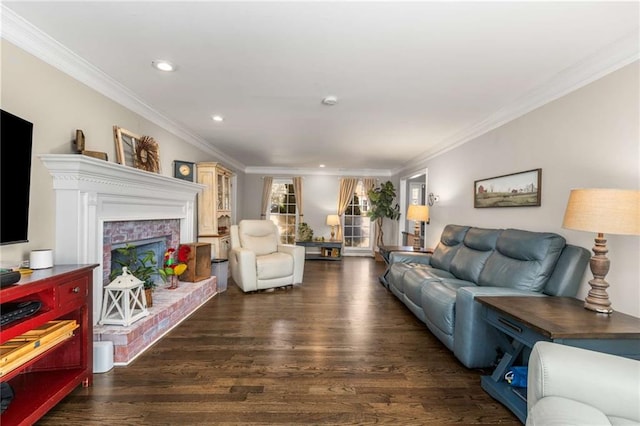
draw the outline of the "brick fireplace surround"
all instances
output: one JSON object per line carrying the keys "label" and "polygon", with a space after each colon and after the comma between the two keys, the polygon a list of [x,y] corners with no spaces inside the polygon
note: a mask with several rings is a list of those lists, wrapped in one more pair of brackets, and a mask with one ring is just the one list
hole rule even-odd
{"label": "brick fireplace surround", "polygon": [[196,241],[195,222],[195,202],[197,193],[203,189],[202,185],[152,173],[86,156],[69,154],[45,154],[39,156],[52,176],[56,202],[56,239],[54,253],[54,264],[100,264],[93,272],[93,309],[94,339],[113,340],[115,349],[114,358],[116,365],[126,365],[145,349],[185,318],[207,300],[216,295],[216,281],[214,277],[195,283],[183,283],[178,290],[161,290],[154,292],[154,305],[150,310],[150,315],[127,327],[116,326],[104,327],[98,325],[102,303],[103,286],[108,284],[108,271],[109,265],[105,265],[105,247],[105,223],[108,234],[112,230],[111,222],[136,222],[151,229],[160,228],[177,228],[179,235],[172,235],[171,240],[186,243]]}

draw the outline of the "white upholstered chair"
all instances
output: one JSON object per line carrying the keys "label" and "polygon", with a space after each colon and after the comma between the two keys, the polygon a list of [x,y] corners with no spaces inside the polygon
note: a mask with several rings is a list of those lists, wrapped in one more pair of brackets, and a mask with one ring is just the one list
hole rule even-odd
{"label": "white upholstered chair", "polygon": [[301,246],[281,244],[279,238],[279,232],[277,227],[271,220],[241,220],[238,225],[232,225],[230,229],[231,237],[231,249],[229,253],[229,260],[233,281],[245,292],[250,292],[302,283],[305,258],[305,248]]}
{"label": "white upholstered chair", "polygon": [[539,341],[534,346],[529,360],[527,398],[528,414],[526,426],[569,425],[583,426],[590,425],[640,425],[640,361],[637,360],[549,342]]}

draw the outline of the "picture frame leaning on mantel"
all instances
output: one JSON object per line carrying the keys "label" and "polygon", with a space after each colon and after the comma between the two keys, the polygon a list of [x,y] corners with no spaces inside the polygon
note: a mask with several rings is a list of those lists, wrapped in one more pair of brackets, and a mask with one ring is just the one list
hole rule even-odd
{"label": "picture frame leaning on mantel", "polygon": [[116,145],[117,163],[143,170],[155,173],[159,173],[160,169],[159,148],[157,142],[151,136],[140,136],[118,126],[114,126],[114,140]]}
{"label": "picture frame leaning on mantel", "polygon": [[135,167],[135,157],[136,143],[140,140],[140,136],[123,128],[113,125],[114,139],[116,147],[116,160],[118,164],[126,165],[131,167]]}

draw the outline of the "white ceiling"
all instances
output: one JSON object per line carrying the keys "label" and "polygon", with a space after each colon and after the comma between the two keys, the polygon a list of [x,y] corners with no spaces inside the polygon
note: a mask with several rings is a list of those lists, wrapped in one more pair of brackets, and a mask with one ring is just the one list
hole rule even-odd
{"label": "white ceiling", "polygon": [[[247,170],[301,168],[315,169],[322,163],[330,170],[355,170],[398,171],[497,126],[638,58],[639,2],[273,2],[188,2],[146,1],[24,2],[2,1],[4,5],[118,83],[162,119]],[[161,73],[150,66],[154,59],[168,59],[179,66],[175,73]],[[320,104],[324,96],[337,95],[339,104],[330,107]],[[213,113],[226,117],[222,125],[212,122]]]}

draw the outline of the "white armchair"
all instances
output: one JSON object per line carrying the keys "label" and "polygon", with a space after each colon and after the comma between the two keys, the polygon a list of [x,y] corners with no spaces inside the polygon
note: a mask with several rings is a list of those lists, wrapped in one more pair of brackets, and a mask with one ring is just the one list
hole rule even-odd
{"label": "white armchair", "polygon": [[527,405],[528,411],[526,426],[547,425],[640,425],[640,361],[549,342],[536,342],[529,359],[528,370]]}
{"label": "white armchair", "polygon": [[231,239],[231,249],[229,253],[229,260],[233,281],[245,292],[250,292],[302,283],[305,258],[305,247],[279,243],[279,232],[277,227],[271,220],[241,220],[238,225],[232,225],[230,229]]}

